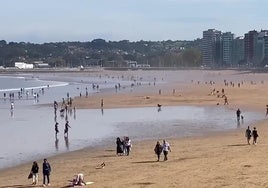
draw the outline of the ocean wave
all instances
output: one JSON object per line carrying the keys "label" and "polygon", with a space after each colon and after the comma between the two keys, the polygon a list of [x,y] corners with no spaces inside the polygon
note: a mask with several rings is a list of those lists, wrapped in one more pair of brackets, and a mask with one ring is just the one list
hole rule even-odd
{"label": "ocean wave", "polygon": [[[46,88],[51,87],[63,87],[69,85],[69,83],[67,82],[51,81],[41,80],[37,78],[29,78],[18,76],[19,77],[7,76],[0,76],[0,80],[2,78],[19,79],[19,80],[23,79],[27,82],[21,84],[19,87],[17,85],[13,86],[13,87],[9,85],[10,89],[9,87],[8,89],[8,84],[6,88],[2,88],[1,87],[0,92],[5,92],[20,91],[22,87],[25,90],[30,90]],[[30,84],[26,81],[34,81],[34,83]],[[8,83],[8,79],[6,82]],[[31,86],[32,85],[34,86]]]}

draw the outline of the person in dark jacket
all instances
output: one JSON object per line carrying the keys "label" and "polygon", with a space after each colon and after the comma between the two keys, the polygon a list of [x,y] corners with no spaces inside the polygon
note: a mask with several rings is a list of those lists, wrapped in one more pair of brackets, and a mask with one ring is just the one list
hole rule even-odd
{"label": "person in dark jacket", "polygon": [[123,143],[119,137],[118,136],[116,140],[117,150],[117,155],[122,155],[123,153]]}
{"label": "person in dark jacket", "polygon": [[154,151],[157,156],[158,160],[157,161],[161,160],[160,159],[160,156],[162,152],[163,148],[159,141],[157,141],[157,143],[154,149]]}
{"label": "person in dark jacket", "polygon": [[257,140],[258,134],[255,126],[252,132],[253,140],[253,144],[257,144]]}
{"label": "person in dark jacket", "polygon": [[39,167],[36,161],[34,161],[31,169],[32,179],[32,180],[33,183],[31,184],[36,185],[38,182],[38,175]]}
{"label": "person in dark jacket", "polygon": [[51,170],[50,164],[48,163],[47,159],[44,159],[43,166],[43,186],[47,185],[45,183],[46,181],[45,180],[47,179],[47,184],[49,187],[50,183],[50,179],[49,178]]}

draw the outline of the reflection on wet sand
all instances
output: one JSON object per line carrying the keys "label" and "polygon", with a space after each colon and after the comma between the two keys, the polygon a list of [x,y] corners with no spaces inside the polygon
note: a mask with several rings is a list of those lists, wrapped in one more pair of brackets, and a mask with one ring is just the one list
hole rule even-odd
{"label": "reflection on wet sand", "polygon": [[64,136],[65,144],[67,150],[69,150],[69,140],[68,136]]}

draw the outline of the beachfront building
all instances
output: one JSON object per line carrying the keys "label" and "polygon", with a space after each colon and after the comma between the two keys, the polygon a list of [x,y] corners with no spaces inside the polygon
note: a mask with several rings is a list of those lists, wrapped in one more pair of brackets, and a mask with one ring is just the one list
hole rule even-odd
{"label": "beachfront building", "polygon": [[263,59],[260,66],[264,66],[268,65],[268,31],[266,31],[263,37],[264,47],[264,52]]}
{"label": "beachfront building", "polygon": [[209,66],[213,67],[218,66],[221,64],[222,56],[221,34],[221,33],[222,32],[214,29],[208,29],[207,31],[203,31],[202,46],[202,50],[203,64]]}
{"label": "beachfront building", "polygon": [[15,62],[15,68],[22,69],[33,69],[34,67],[34,65],[33,64],[29,64],[24,62]]}
{"label": "beachfront building", "polygon": [[233,54],[232,60],[233,58],[233,64],[234,66],[238,66],[238,67],[242,65],[244,60],[245,53],[243,52],[245,51],[244,48],[244,39],[241,35],[240,37],[236,37],[233,41],[233,47],[232,52],[233,50],[232,56]]}
{"label": "beachfront building", "polygon": [[226,32],[222,34],[222,59],[223,65],[229,66],[233,66],[232,56],[233,50],[233,44],[234,34],[230,32]]}
{"label": "beachfront building", "polygon": [[252,31],[250,31],[244,35],[245,45],[245,60],[246,64],[250,66],[254,66],[255,65],[254,61],[255,63],[256,57],[256,53],[257,47],[256,49],[257,44],[258,32],[254,30]]}

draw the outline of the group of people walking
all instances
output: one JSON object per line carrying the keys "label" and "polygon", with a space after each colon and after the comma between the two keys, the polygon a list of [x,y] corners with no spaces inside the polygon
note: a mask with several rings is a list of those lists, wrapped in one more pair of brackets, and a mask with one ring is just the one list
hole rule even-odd
{"label": "group of people walking", "polygon": [[[48,159],[44,159],[43,164],[43,186],[50,186],[50,179],[51,167],[48,161],[46,160]],[[32,185],[36,185],[38,183],[38,179],[39,167],[37,162],[35,161],[34,161],[29,175],[28,178],[32,178]]]}
{"label": "group of people walking", "polygon": [[257,138],[259,137],[255,126],[251,132],[249,125],[247,129],[246,128],[245,137],[247,138],[247,142],[250,146],[250,140],[252,136],[253,138],[253,142],[251,143],[255,145],[256,143],[257,145]]}
{"label": "group of people walking", "polygon": [[157,156],[157,161],[160,161],[160,158],[162,151],[164,155],[164,161],[168,160],[168,152],[171,152],[171,148],[169,143],[165,140],[163,140],[162,146],[158,140],[154,149],[154,151]]}
{"label": "group of people walking", "polygon": [[117,136],[116,143],[116,147],[117,145],[116,152],[117,150],[116,154],[119,156],[123,155],[127,155],[128,156],[131,150],[132,144],[130,139],[128,138],[130,137],[124,137],[122,140],[118,137]]}

